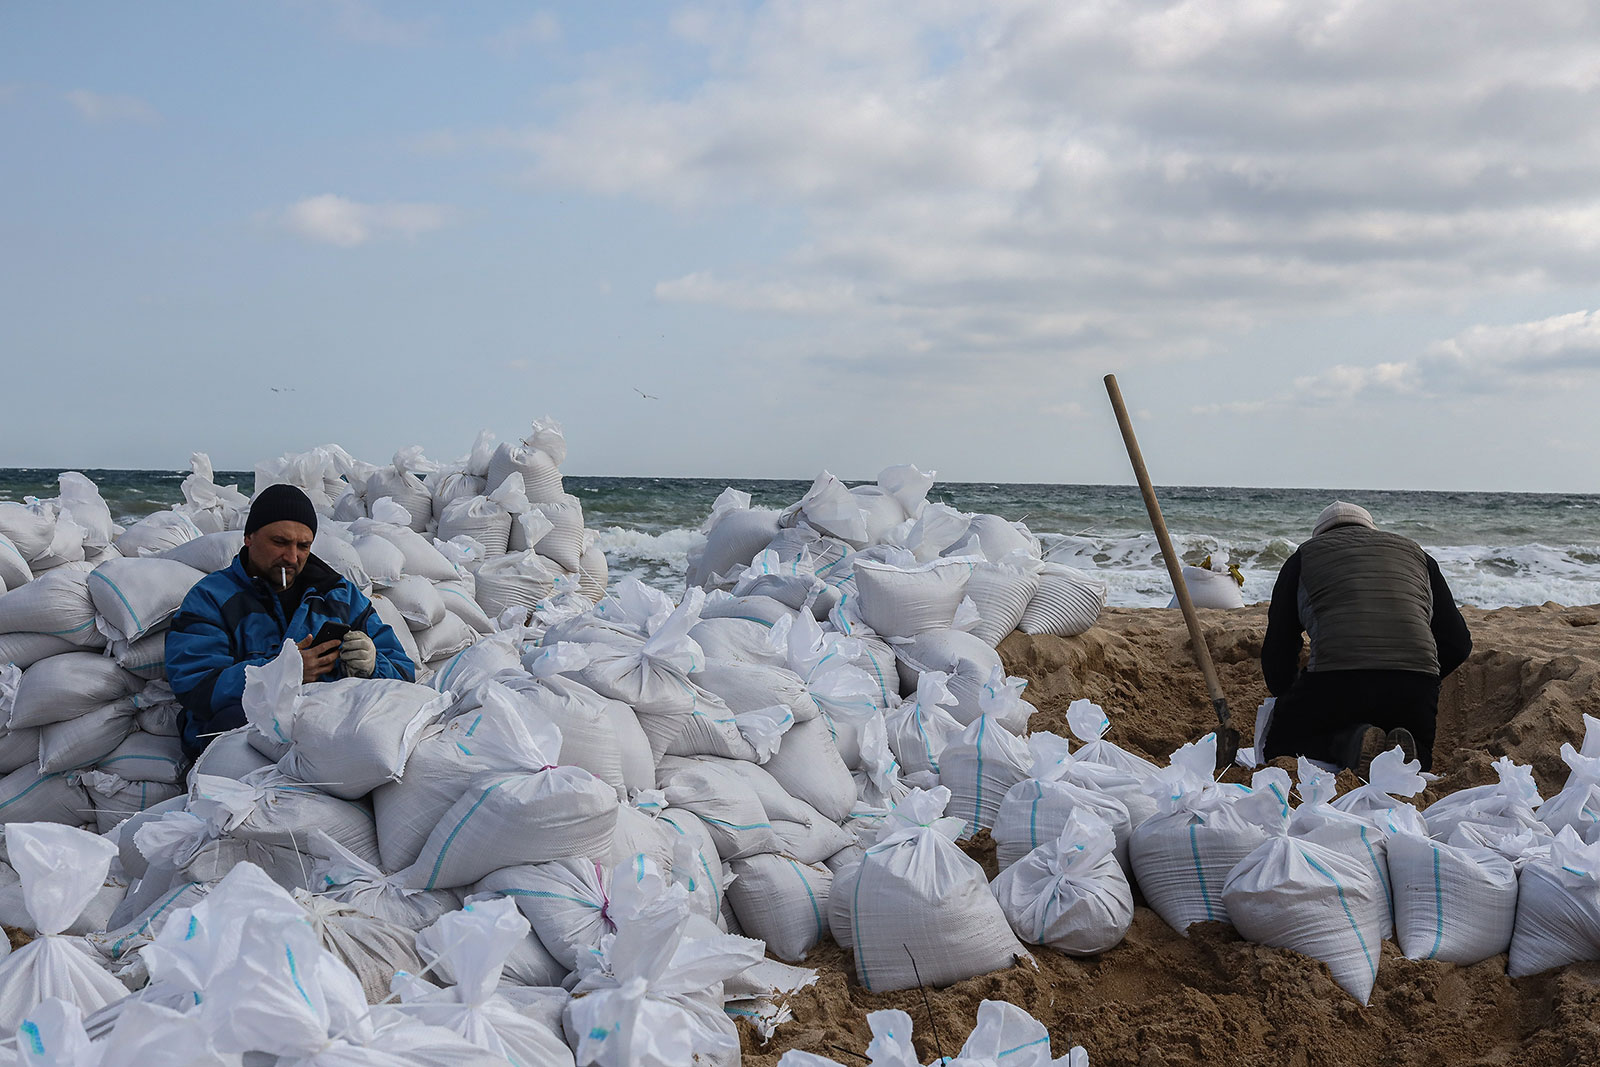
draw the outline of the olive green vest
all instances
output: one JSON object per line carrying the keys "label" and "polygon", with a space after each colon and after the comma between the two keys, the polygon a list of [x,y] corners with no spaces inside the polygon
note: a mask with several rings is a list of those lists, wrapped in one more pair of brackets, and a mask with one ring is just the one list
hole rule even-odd
{"label": "olive green vest", "polygon": [[1338,526],[1310,539],[1300,547],[1301,565],[1297,607],[1310,641],[1309,671],[1392,669],[1439,674],[1438,650],[1431,629],[1433,601],[1426,555],[1418,544],[1402,536],[1355,525]]}

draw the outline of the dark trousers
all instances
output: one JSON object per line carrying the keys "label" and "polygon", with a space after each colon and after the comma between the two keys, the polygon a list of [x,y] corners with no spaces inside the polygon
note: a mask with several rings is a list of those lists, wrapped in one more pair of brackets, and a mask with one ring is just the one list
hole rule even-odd
{"label": "dark trousers", "polygon": [[1440,682],[1439,677],[1418,672],[1390,670],[1301,672],[1287,693],[1277,699],[1266,741],[1264,759],[1302,755],[1315,760],[1345,765],[1355,731],[1367,723],[1388,730],[1405,727],[1415,738],[1423,771],[1431,769]]}
{"label": "dark trousers", "polygon": [[197,759],[209,744],[215,734],[242,727],[247,722],[240,702],[233,702],[209,715],[199,715],[192,709],[185,706],[181,720],[181,742],[185,756],[191,761]]}

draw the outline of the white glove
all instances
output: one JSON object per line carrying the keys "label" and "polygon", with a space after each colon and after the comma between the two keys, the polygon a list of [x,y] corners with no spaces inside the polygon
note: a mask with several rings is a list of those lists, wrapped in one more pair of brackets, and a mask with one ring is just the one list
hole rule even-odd
{"label": "white glove", "polygon": [[372,638],[363,631],[352,629],[344,635],[340,649],[340,658],[344,663],[347,677],[370,678],[375,668],[376,660],[376,649]]}

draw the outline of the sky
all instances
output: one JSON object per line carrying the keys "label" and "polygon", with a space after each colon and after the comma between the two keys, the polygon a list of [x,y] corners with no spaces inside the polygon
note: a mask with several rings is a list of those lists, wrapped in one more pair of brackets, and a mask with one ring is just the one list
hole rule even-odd
{"label": "sky", "polygon": [[1132,477],[1101,378],[1116,373],[1156,483],[1600,492],[1600,7],[1579,0],[1238,0],[954,0],[556,4],[274,0],[240,4],[15,1],[0,6],[0,362],[6,398],[0,465],[184,469],[197,449],[228,470],[332,441],[375,463],[412,444],[441,462],[464,456],[480,427],[514,440],[540,415],[565,425],[574,475],[869,478],[889,463],[913,462],[949,481],[1120,483]]}

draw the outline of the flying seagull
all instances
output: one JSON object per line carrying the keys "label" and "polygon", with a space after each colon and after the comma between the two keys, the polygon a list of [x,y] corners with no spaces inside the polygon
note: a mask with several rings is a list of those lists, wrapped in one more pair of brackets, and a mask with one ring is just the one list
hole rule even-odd
{"label": "flying seagull", "polygon": [[278,387],[269,387],[274,393],[281,392],[296,391],[294,387],[286,387],[282,388]]}
{"label": "flying seagull", "polygon": [[661,399],[659,396],[648,394],[644,392],[636,387],[634,387],[634,391],[639,394],[642,398],[647,399],[656,400]]}

